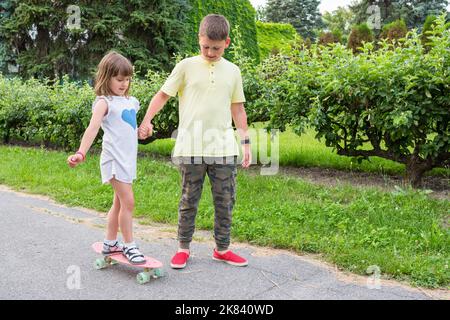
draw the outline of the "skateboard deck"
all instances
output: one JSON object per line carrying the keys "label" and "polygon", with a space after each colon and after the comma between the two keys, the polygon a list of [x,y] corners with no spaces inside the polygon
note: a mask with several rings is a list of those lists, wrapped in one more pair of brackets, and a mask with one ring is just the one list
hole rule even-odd
{"label": "skateboard deck", "polygon": [[[103,269],[111,265],[114,265],[118,263],[139,268],[143,268],[145,270],[139,273],[136,278],[139,284],[144,284],[150,281],[151,278],[158,278],[163,276],[163,270],[161,269],[163,265],[160,261],[148,256],[144,256],[147,262],[140,264],[134,264],[130,263],[126,257],[120,253],[110,255],[105,255],[101,258],[96,259],[94,263],[94,267],[98,270]],[[97,242],[92,245],[93,250],[97,253],[102,254],[103,244],[102,242]]]}

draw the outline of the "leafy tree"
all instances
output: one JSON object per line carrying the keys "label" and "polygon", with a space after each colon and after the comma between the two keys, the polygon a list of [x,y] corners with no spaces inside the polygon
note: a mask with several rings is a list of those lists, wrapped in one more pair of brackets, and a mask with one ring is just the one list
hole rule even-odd
{"label": "leafy tree", "polygon": [[415,186],[419,185],[425,172],[435,167],[444,167],[450,165],[450,99],[448,93],[448,81],[450,62],[450,31],[445,27],[445,14],[438,18],[430,33],[431,49],[425,54],[417,31],[411,32],[403,44],[393,50],[388,43],[382,43],[382,47],[375,51],[373,43],[366,43],[360,54],[356,56],[350,55],[338,47],[325,47],[321,54],[324,71],[318,75],[318,81],[322,84],[322,88],[314,99],[314,107],[311,118],[319,137],[325,138],[326,144],[335,148],[339,154],[365,159],[372,155],[389,159],[405,164],[407,179]]}
{"label": "leafy tree", "polygon": [[[109,1],[107,6],[104,2],[85,0],[81,1],[63,0],[58,1],[12,0],[12,15],[2,18],[0,29],[0,36],[6,43],[10,52],[14,53],[16,62],[20,65],[19,74],[24,77],[47,77],[51,79],[62,78],[63,74],[68,74],[73,78],[89,79],[102,56],[111,49],[120,51],[132,60],[138,72],[145,74],[149,69],[170,69],[172,55],[184,46],[184,38],[185,3],[181,0],[167,0],[133,1],[115,0]],[[74,14],[70,9],[75,2],[79,12]],[[72,18],[76,21],[79,16],[78,24],[73,23]]]}
{"label": "leafy tree", "polygon": [[351,49],[353,49],[352,50],[354,54],[360,51],[360,48],[364,46],[364,43],[371,42],[374,40],[374,36],[372,30],[366,25],[368,24],[361,24],[353,27],[352,31],[349,37],[347,47]]}
{"label": "leafy tree", "polygon": [[322,32],[319,37],[318,44],[322,45],[326,45],[336,43],[340,43],[342,39],[342,35],[339,30],[334,30],[334,32]]}
{"label": "leafy tree", "polygon": [[328,31],[339,30],[341,31],[343,35],[347,35],[348,36],[351,31],[351,27],[354,17],[354,13],[350,10],[346,8],[342,7],[337,7],[339,8],[331,12],[325,12],[322,17],[325,27]]}
{"label": "leafy tree", "polygon": [[440,15],[444,11],[445,11],[448,4],[448,0],[432,0],[434,1],[426,0],[398,0],[395,5],[400,12],[404,12],[404,15],[401,16],[405,21],[409,29],[410,28],[416,28],[420,30],[426,19],[427,15]]}
{"label": "leafy tree", "polygon": [[[371,6],[375,6],[379,8],[380,16],[382,25],[387,24],[399,19],[403,19],[405,22],[408,29],[415,28],[420,29],[425,21],[426,17],[431,14],[438,15],[443,11],[444,11],[448,3],[448,0],[435,0],[431,1],[427,0],[361,0],[349,6],[355,16],[354,23],[360,24],[366,22],[373,12],[368,10]],[[376,33],[380,32],[382,30],[376,30]]]}
{"label": "leafy tree", "polygon": [[[12,53],[8,47],[5,38],[0,35],[0,72],[7,73],[8,73],[8,69],[7,68],[9,63],[12,59]],[[2,25],[5,19],[9,17],[10,16],[12,7],[11,0],[3,0],[1,1],[0,2],[0,25]]]}
{"label": "leafy tree", "polygon": [[402,19],[400,19],[385,25],[382,30],[380,37],[382,39],[387,39],[389,43],[394,43],[394,41],[401,39],[405,37],[408,31],[408,30],[405,23]]}
{"label": "leafy tree", "polygon": [[267,21],[283,23],[290,23],[303,38],[314,38],[315,34],[315,29],[319,29],[323,26],[322,24],[321,15],[318,8],[320,1],[318,0],[268,0],[265,11]]}

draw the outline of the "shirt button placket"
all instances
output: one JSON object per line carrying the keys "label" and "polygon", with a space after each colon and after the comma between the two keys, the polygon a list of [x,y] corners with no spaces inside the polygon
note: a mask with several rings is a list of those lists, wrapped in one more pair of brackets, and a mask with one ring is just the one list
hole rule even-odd
{"label": "shirt button placket", "polygon": [[213,62],[210,66],[210,87],[215,88],[215,65]]}

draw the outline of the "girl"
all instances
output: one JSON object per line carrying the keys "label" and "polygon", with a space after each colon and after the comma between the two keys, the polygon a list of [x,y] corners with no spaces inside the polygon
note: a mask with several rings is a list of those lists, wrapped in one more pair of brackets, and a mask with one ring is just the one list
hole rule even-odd
{"label": "girl", "polygon": [[[102,183],[110,183],[114,191],[113,204],[108,214],[108,222],[106,238],[103,247],[103,254],[108,255],[120,253],[124,254],[131,263],[136,264],[145,263],[144,255],[140,252],[136,244],[133,240],[132,229],[132,213],[134,209],[134,197],[132,187],[132,182],[136,177],[137,141],[136,114],[140,107],[137,99],[128,95],[133,70],[133,66],[127,58],[115,52],[110,52],[99,62],[95,85],[95,92],[97,96],[93,104],[93,111],[90,123],[83,136],[78,151],[74,154],[68,157],[67,161],[70,167],[74,167],[84,161],[86,155],[101,127],[104,132],[100,162]],[[122,245],[117,239],[117,234],[120,226],[124,242]]]}

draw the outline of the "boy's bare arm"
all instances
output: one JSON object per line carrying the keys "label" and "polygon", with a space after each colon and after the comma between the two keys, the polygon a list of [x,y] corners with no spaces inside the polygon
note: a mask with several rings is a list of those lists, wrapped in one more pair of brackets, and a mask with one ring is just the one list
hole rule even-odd
{"label": "boy's bare arm", "polygon": [[151,122],[154,117],[164,106],[171,97],[162,91],[158,91],[152,99],[150,103],[145,116],[139,128],[139,138],[144,139],[150,136],[152,132],[153,128]]}
{"label": "boy's bare arm", "polygon": [[231,106],[231,111],[233,120],[238,131],[240,138],[243,140],[248,137],[248,132],[247,117],[245,109],[243,103],[233,103]]}
{"label": "boy's bare arm", "polygon": [[[245,109],[243,103],[233,103],[231,106],[232,117],[239,135],[241,140],[245,141],[249,139],[248,130],[247,117]],[[245,142],[242,146],[243,155],[242,164],[243,168],[248,168],[250,165],[252,160],[251,157],[251,147],[250,142]]]}

